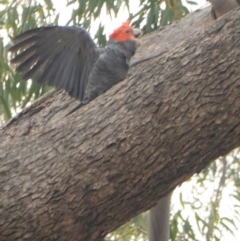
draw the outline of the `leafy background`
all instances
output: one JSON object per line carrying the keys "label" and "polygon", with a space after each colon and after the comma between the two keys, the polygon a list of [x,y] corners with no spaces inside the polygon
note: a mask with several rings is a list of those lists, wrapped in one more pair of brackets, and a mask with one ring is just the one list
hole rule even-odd
{"label": "leafy background", "polygon": [[[0,0],[0,119],[1,126],[14,115],[50,89],[45,85],[39,85],[32,81],[25,82],[21,81],[21,75],[15,73],[14,66],[10,65],[9,60],[12,56],[7,51],[13,37],[22,32],[35,27],[61,24],[81,26],[88,30],[101,47],[106,45],[106,36],[112,29],[107,23],[119,18],[122,22],[129,18],[134,26],[142,29],[146,34],[172,22],[180,19],[190,12],[191,7],[202,1],[160,0],[64,0]],[[240,224],[240,180],[239,176],[240,170],[239,160],[240,156],[239,150],[234,150],[232,153],[215,161],[206,169],[175,190],[172,198],[171,217],[171,240],[187,240],[226,241],[237,240],[240,235],[238,228]],[[148,211],[139,215],[112,233],[108,235],[107,240],[131,241],[147,239],[147,223]],[[60,4],[64,9],[58,8]]]}

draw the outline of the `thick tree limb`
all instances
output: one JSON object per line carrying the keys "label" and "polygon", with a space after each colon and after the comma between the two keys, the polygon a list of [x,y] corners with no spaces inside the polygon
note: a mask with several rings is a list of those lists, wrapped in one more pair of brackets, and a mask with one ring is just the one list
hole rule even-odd
{"label": "thick tree limb", "polygon": [[[103,236],[139,213],[150,208],[162,197],[195,173],[199,172],[213,160],[240,145],[240,30],[240,12],[233,11],[196,33],[189,27],[191,36],[185,42],[183,36],[172,33],[178,41],[175,49],[171,49],[172,45],[163,49],[156,46],[165,44],[161,36],[167,29],[146,38],[131,72],[132,76],[86,106],[67,118],[62,118],[72,107],[73,102],[65,93],[53,92],[37,101],[0,131],[0,188],[1,192],[0,207],[0,241],[25,240],[56,240],[61,241],[100,240]],[[174,24],[171,31],[178,30],[178,25]],[[195,31],[200,28],[195,23]],[[151,44],[146,43],[151,39]],[[154,53],[155,57],[150,57]]]}
{"label": "thick tree limb", "polygon": [[[148,236],[148,241],[168,241],[170,232],[170,226],[169,228],[170,222],[169,218],[170,216],[170,212],[171,194],[170,194],[160,199],[156,206],[152,207],[149,211],[149,215]],[[215,19],[216,19],[227,13],[235,8],[239,7],[240,0],[227,0],[229,1],[221,0],[208,0],[210,1],[212,5],[211,14],[214,20]],[[208,19],[208,17],[202,17],[206,22]],[[176,38],[169,38],[167,39],[172,39],[176,41]],[[191,31],[194,31],[194,28],[190,28]],[[172,41],[170,41],[170,44],[172,44]],[[200,14],[203,13],[202,11]]]}

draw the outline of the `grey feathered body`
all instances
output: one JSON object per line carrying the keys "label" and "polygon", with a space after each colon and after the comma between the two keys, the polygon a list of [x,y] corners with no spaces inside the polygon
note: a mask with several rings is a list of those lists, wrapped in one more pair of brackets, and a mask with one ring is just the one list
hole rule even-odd
{"label": "grey feathered body", "polygon": [[90,74],[89,79],[86,90],[86,94],[83,102],[89,102],[109,89],[114,85],[126,78],[129,69],[130,59],[134,54],[136,50],[136,42],[132,41],[122,42],[117,43],[110,40],[107,45],[105,49],[101,53],[94,66]]}
{"label": "grey feathered body", "polygon": [[136,50],[137,46],[136,42],[132,40],[123,42],[117,42],[110,40],[105,49],[99,49],[89,35],[84,29],[75,27],[65,27],[55,26],[53,27],[44,27],[31,30],[21,34],[15,38],[15,45],[10,48],[9,51],[18,53],[16,57],[12,59],[12,63],[19,64],[15,71],[24,73],[23,78],[26,80],[32,78],[36,79],[38,83],[46,83],[54,86],[59,89],[65,89],[69,95],[80,100],[84,105],[103,93],[117,83],[121,81],[126,77],[129,67],[129,63]]}

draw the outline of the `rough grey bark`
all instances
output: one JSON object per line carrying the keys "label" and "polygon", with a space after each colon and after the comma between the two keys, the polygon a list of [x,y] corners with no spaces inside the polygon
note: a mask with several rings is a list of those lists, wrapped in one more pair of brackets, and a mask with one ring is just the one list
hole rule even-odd
{"label": "rough grey bark", "polygon": [[[169,239],[170,227],[169,228],[170,223],[169,216],[170,209],[171,195],[170,195],[161,199],[157,204],[157,205],[150,209],[149,214],[149,224],[148,233],[149,241],[168,241]],[[209,0],[209,3],[210,1],[212,6],[211,13],[211,14],[214,20],[222,16],[228,12],[238,7],[239,7],[240,0]],[[209,18],[204,18],[205,21]]]}
{"label": "rough grey bark", "polygon": [[[139,213],[152,207],[157,201],[195,173],[200,171],[214,159],[229,152],[240,144],[240,33],[239,29],[240,15],[239,11],[234,11],[194,34],[200,27],[189,17],[184,22],[189,24],[189,37],[184,41],[184,32],[183,21],[170,27],[171,31],[166,29],[154,34],[147,36],[131,71],[131,76],[100,97],[67,118],[62,118],[76,103],[65,94],[56,91],[49,93],[11,121],[0,132],[0,241],[23,240],[56,240],[61,241],[100,240],[106,234]],[[178,39],[175,49],[171,49],[175,42],[170,37],[165,49],[158,45],[165,45],[164,38],[171,35]]]}
{"label": "rough grey bark", "polygon": [[165,197],[162,198],[157,204],[157,205],[150,209],[149,216],[149,222],[148,237],[148,241],[168,241],[170,237],[170,229],[169,224],[171,200],[171,194],[170,194]]}

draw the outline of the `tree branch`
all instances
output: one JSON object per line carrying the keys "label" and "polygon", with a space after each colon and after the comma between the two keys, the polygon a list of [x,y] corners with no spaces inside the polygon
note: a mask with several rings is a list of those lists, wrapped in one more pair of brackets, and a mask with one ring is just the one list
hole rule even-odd
{"label": "tree branch", "polygon": [[[7,124],[0,132],[0,188],[1,192],[0,207],[0,241],[23,240],[54,240],[63,241],[98,240],[134,216],[154,205],[157,201],[195,173],[199,172],[213,160],[239,146],[240,142],[240,30],[240,11],[233,11],[203,29],[195,27],[195,34],[188,25],[191,36],[184,41],[184,32],[178,36],[176,32],[184,21],[169,27],[178,44],[170,46],[161,36],[167,28],[145,38],[129,78],[114,87],[106,93],[68,117],[63,117],[76,103],[64,93],[56,91],[49,93]],[[158,45],[167,45],[164,51]]]}

